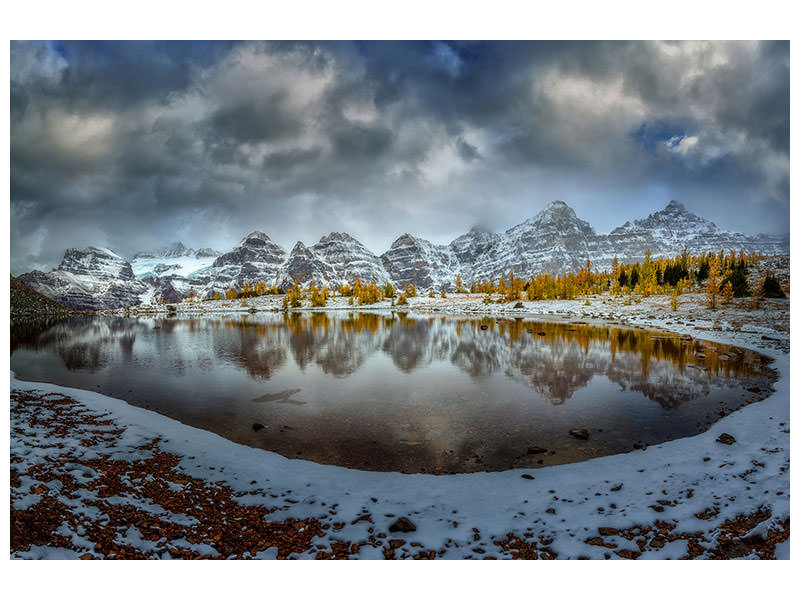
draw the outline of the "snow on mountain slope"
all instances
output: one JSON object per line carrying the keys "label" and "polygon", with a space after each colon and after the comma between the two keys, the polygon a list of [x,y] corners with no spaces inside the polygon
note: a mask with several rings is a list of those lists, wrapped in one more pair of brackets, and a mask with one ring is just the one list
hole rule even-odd
{"label": "snow on mountain slope", "polygon": [[111,251],[103,248],[91,247],[82,250],[73,248],[67,250],[59,267],[48,273],[37,271],[22,275],[20,279],[33,289],[70,308],[78,310],[92,310],[140,304],[142,295],[147,291],[147,285],[135,279],[130,263]]}
{"label": "snow on mountain slope", "polygon": [[384,285],[390,281],[390,277],[380,259],[356,239],[346,233],[333,232],[321,238],[318,243],[310,248],[313,252],[332,267],[336,272],[336,276],[339,283],[344,282],[354,283],[359,277],[363,283],[374,281],[379,285]]}
{"label": "snow on mountain slope", "polygon": [[179,275],[185,277],[191,277],[194,273],[211,265],[220,253],[210,248],[204,248],[197,250],[185,247],[181,242],[176,242],[158,251],[136,253],[130,262],[135,276],[138,280],[150,276],[162,277],[172,275]]}
{"label": "snow on mountain slope", "polygon": [[666,256],[670,257],[680,253],[685,249],[691,254],[699,254],[704,252],[733,251],[758,252],[766,255],[788,253],[788,238],[784,236],[770,236],[762,234],[758,236],[747,236],[741,233],[731,232],[723,230],[713,223],[688,211],[683,204],[673,200],[665,208],[650,215],[644,219],[628,222],[610,232],[607,237],[622,262],[642,261],[648,250],[653,257]]}
{"label": "snow on mountain slope", "polygon": [[193,274],[212,265],[216,257],[210,256],[201,257],[195,256],[183,256],[178,258],[166,259],[161,257],[153,258],[140,258],[134,259],[131,264],[134,275],[138,280],[148,276],[180,275],[186,277],[192,277]]}
{"label": "snow on mountain slope", "polygon": [[330,287],[336,287],[340,278],[334,268],[302,243],[298,241],[293,248],[287,260],[280,268],[277,278],[279,287],[287,289],[293,286],[295,281],[304,287],[313,282],[318,286],[326,285]]}
{"label": "snow on mountain slope", "polygon": [[217,257],[209,267],[193,273],[192,278],[201,297],[208,297],[216,293],[224,294],[226,290],[233,288],[241,289],[245,282],[252,283],[264,282],[269,286],[275,281],[280,268],[286,257],[286,250],[271,240],[264,232],[253,231],[242,239],[239,245],[228,252]]}
{"label": "snow on mountain slope", "polygon": [[437,246],[428,241],[405,233],[395,241],[387,252],[380,257],[395,286],[401,289],[407,284],[413,284],[420,290],[432,288],[436,290],[445,289],[454,289],[456,276],[460,273],[462,266],[454,252],[447,246]]}
{"label": "snow on mountain slope", "polygon": [[513,269],[516,276],[526,278],[541,272],[576,271],[582,267],[586,259],[606,251],[604,240],[594,230],[589,223],[578,218],[573,210],[563,202],[556,200],[535,216],[497,236],[496,241],[488,251],[478,255],[472,268],[474,278],[496,279]]}
{"label": "snow on mountain slope", "polygon": [[744,251],[770,256],[789,252],[789,237],[773,235],[750,236],[720,229],[713,223],[688,211],[682,204],[674,201],[646,218],[628,222],[607,234],[599,234],[563,202],[555,201],[533,217],[499,235],[476,227],[444,246],[407,234],[400,236],[380,258],[347,233],[331,233],[309,248],[299,241],[289,253],[258,230],[244,237],[238,246],[221,255],[208,248],[195,251],[178,242],[156,252],[137,253],[131,263],[107,249],[91,247],[84,250],[68,249],[59,268],[47,274],[36,270],[19,278],[36,290],[72,308],[106,308],[158,301],[173,302],[194,293],[201,299],[260,282],[281,287],[291,286],[295,280],[306,286],[311,282],[336,288],[342,281],[373,280],[382,285],[390,280],[399,289],[412,282],[419,290],[453,290],[459,274],[466,285],[480,278],[496,280],[510,270],[523,279],[543,272],[560,273],[579,270],[589,258],[593,270],[608,270],[615,255],[622,262],[642,261],[649,250],[652,257],[675,256],[685,249],[690,253]]}
{"label": "snow on mountain slope", "polygon": [[456,255],[462,267],[461,272],[462,279],[466,283],[470,282],[476,279],[473,271],[473,267],[479,257],[489,254],[495,246],[501,239],[500,235],[488,231],[475,226],[466,233],[453,240],[449,245],[450,250]]}

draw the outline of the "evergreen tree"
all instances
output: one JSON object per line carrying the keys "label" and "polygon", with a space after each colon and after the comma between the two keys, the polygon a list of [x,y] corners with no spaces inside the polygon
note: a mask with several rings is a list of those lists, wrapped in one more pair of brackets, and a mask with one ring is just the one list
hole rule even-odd
{"label": "evergreen tree", "polygon": [[762,287],[763,296],[767,298],[784,298],[786,297],[778,281],[772,273],[768,273],[765,277],[761,287]]}

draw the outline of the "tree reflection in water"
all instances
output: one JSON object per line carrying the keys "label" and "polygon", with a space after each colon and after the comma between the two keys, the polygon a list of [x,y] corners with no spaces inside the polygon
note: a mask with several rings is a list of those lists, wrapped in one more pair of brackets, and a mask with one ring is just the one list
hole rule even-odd
{"label": "tree reflection in water", "polygon": [[[301,371],[315,363],[327,374],[345,378],[360,369],[370,355],[381,352],[389,356],[400,372],[410,373],[438,361],[447,361],[474,379],[502,373],[535,391],[550,404],[563,404],[597,375],[604,375],[624,389],[638,391],[668,409],[707,393],[709,387],[734,379],[765,376],[768,359],[751,351],[638,329],[615,328],[583,324],[456,317],[411,317],[403,313],[382,314],[352,311],[345,313],[290,313],[268,318],[236,317],[221,319],[156,319],[153,325],[139,319],[77,317],[42,326],[12,329],[12,351],[17,348],[55,348],[69,369],[99,370],[114,356],[110,346],[115,343],[126,358],[132,357],[138,334],[156,329],[162,337],[191,331],[192,336],[206,337],[217,359],[236,363],[255,379],[268,380],[286,365],[290,354]],[[166,357],[177,370],[185,368],[189,355],[171,347]]]}
{"label": "tree reflection in water", "polygon": [[[225,317],[133,319],[82,316],[43,325],[12,328],[12,368],[20,377],[97,390],[139,405],[159,410],[190,425],[206,428],[239,442],[273,450],[287,456],[368,469],[436,472],[490,470],[556,464],[630,450],[634,442],[651,444],[698,432],[726,412],[770,394],[774,376],[767,358],[752,351],[645,330],[592,324],[462,317],[414,316],[404,313],[331,312],[231,315]],[[566,433],[571,427],[586,427],[593,431],[589,442],[579,442]],[[547,454],[526,453],[532,445],[548,448]],[[254,431],[254,421],[265,426]]]}

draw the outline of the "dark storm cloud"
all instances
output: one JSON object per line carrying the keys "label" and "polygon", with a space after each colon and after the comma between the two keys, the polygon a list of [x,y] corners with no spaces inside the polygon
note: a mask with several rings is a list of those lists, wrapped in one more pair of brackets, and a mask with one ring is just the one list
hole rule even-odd
{"label": "dark storm cloud", "polygon": [[601,231],[643,216],[674,198],[724,227],[753,233],[785,231],[788,226],[789,43],[529,42],[323,42],[236,43],[200,42],[13,42],[11,48],[11,188],[12,272],[54,266],[67,246],[106,245],[126,255],[181,239],[186,245],[228,248],[253,228],[261,229],[288,248],[298,239],[310,243],[332,230],[347,230],[379,254],[404,230],[445,243],[476,223],[500,230],[531,216],[553,199],[565,200]]}

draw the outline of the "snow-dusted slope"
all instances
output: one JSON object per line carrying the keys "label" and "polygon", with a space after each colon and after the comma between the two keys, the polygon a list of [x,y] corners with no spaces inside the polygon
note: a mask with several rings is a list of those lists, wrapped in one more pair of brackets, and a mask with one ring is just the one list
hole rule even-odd
{"label": "snow-dusted slope", "polygon": [[753,236],[722,230],[713,223],[686,210],[683,205],[675,201],[644,219],[628,222],[607,234],[599,234],[563,202],[555,201],[533,217],[498,235],[475,227],[445,247],[408,234],[401,235],[380,258],[347,233],[331,233],[309,248],[299,241],[290,254],[259,230],[247,235],[238,246],[221,256],[207,248],[195,251],[178,242],[159,251],[136,254],[131,264],[107,249],[68,250],[60,267],[50,273],[35,271],[19,277],[36,290],[72,308],[107,308],[160,301],[172,302],[193,293],[203,299],[234,288],[241,289],[245,283],[290,286],[295,281],[337,287],[342,281],[354,282],[357,278],[382,284],[390,281],[399,289],[412,282],[417,288],[453,291],[459,274],[466,285],[480,278],[496,280],[510,270],[525,279],[542,272],[561,273],[580,269],[588,258],[596,271],[610,268],[614,256],[625,262],[642,261],[649,250],[652,257],[675,256],[685,249],[692,254],[719,250],[754,252],[766,255],[785,254],[790,250],[788,236],[761,235]]}
{"label": "snow-dusted slope", "polygon": [[19,279],[35,290],[70,308],[81,310],[91,310],[141,304],[148,291],[147,285],[135,279],[130,263],[110,250],[104,248],[90,247],[82,250],[73,248],[67,250],[59,267],[48,273],[36,271],[22,275]]}
{"label": "snow-dusted slope", "polygon": [[467,283],[476,279],[473,272],[473,266],[477,261],[479,257],[490,254],[495,246],[501,238],[499,235],[480,228],[476,226],[472,228],[466,233],[453,240],[449,245],[450,250],[456,255],[462,267],[461,272],[462,279]]}
{"label": "snow-dusted slope", "polygon": [[374,281],[381,286],[390,281],[390,277],[379,258],[356,239],[346,233],[333,232],[321,238],[318,243],[309,249],[335,269],[338,281],[352,283],[360,278],[363,283]]}
{"label": "snow-dusted slope", "polygon": [[337,286],[339,278],[334,268],[302,243],[298,241],[293,248],[287,260],[281,267],[277,277],[280,287],[287,289],[293,286],[295,281],[301,285],[306,286],[313,282],[316,286]]}
{"label": "snow-dusted slope", "polygon": [[608,239],[620,259],[626,262],[641,261],[649,250],[652,256],[673,256],[680,253],[685,249],[691,254],[699,254],[703,252],[734,251],[756,252],[768,255],[788,253],[788,238],[784,236],[770,236],[762,234],[754,237],[739,233],[722,230],[713,223],[688,211],[683,204],[673,200],[665,208],[650,215],[645,219],[628,222],[608,233]]}
{"label": "snow-dusted slope", "polygon": [[573,210],[563,202],[555,201],[535,216],[499,235],[488,250],[478,255],[472,267],[473,278],[496,279],[513,269],[516,276],[526,278],[541,272],[578,271],[587,259],[608,252],[607,243],[602,236],[598,236],[589,223],[578,218]]}
{"label": "snow-dusted slope", "polygon": [[244,237],[238,246],[216,258],[209,268],[193,273],[192,278],[202,297],[224,292],[232,287],[241,288],[245,282],[252,283],[264,282],[269,285],[274,282],[286,257],[286,251],[279,245],[274,242],[264,232],[254,231]]}
{"label": "snow-dusted slope", "polygon": [[402,288],[407,284],[413,284],[421,290],[431,288],[438,289],[454,289],[456,276],[460,273],[462,266],[454,252],[447,246],[437,246],[426,240],[405,233],[395,241],[387,252],[380,257],[386,270],[397,288]]}
{"label": "snow-dusted slope", "polygon": [[196,250],[186,247],[180,242],[176,242],[158,251],[136,253],[131,260],[132,269],[136,278],[141,279],[148,277],[163,277],[173,275],[179,275],[185,277],[191,277],[194,273],[211,265],[220,253],[210,248],[203,248]]}

